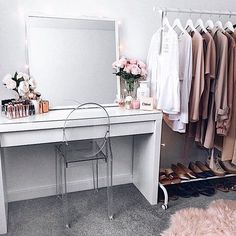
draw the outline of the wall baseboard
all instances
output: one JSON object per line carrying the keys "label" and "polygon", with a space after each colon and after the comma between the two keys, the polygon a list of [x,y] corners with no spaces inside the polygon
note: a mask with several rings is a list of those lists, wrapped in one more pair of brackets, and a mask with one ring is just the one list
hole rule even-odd
{"label": "wall baseboard", "polygon": [[[52,196],[56,194],[56,186],[54,183],[53,185],[37,186],[32,187],[18,190],[8,191],[7,195],[8,199],[8,202],[20,201],[21,200],[32,199],[42,197]],[[89,179],[84,180],[72,181],[67,183],[68,188],[68,192],[73,192],[86,190],[93,189],[93,179],[91,178]],[[119,175],[113,176],[113,185],[120,185],[125,184],[132,183],[132,175],[130,174],[121,174],[123,175]],[[105,187],[106,185],[106,177],[100,177],[99,180],[99,187]]]}

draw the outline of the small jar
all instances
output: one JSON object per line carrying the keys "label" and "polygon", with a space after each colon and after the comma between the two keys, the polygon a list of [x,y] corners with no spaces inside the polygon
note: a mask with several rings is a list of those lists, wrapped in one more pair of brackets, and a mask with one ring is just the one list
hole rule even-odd
{"label": "small jar", "polygon": [[133,98],[131,96],[127,96],[125,99],[125,108],[128,109],[132,109],[132,102]]}
{"label": "small jar", "polygon": [[118,104],[119,107],[123,108],[125,105],[125,100],[121,97],[120,99],[119,95],[116,95],[116,98],[114,102]]}
{"label": "small jar", "polygon": [[132,108],[135,109],[139,109],[140,107],[140,101],[138,100],[133,100],[132,103]]}
{"label": "small jar", "polygon": [[45,100],[43,100],[42,104],[43,102],[42,107],[43,113],[45,113],[49,112],[49,101]]}
{"label": "small jar", "polygon": [[125,100],[122,98],[120,98],[118,102],[119,107],[124,108],[125,104]]}

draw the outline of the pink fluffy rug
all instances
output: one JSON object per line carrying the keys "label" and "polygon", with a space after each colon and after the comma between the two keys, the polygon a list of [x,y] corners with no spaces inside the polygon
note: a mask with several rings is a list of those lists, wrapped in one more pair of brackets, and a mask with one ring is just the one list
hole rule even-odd
{"label": "pink fluffy rug", "polygon": [[170,228],[165,231],[160,235],[165,236],[236,236],[236,201],[226,200],[216,200],[211,203],[207,209],[203,209],[191,208],[185,209],[178,211],[171,217]]}

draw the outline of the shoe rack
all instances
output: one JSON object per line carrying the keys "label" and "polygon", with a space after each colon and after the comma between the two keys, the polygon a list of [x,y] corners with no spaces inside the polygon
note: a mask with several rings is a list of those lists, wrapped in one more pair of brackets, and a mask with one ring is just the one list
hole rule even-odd
{"label": "shoe rack", "polygon": [[[163,184],[159,182],[158,185],[163,192],[164,194],[164,203],[162,204],[162,208],[163,210],[167,210],[168,208],[169,199],[168,192],[166,186],[178,184],[189,183],[193,182],[204,181],[216,179],[221,179],[231,177],[235,177],[236,175],[236,174],[227,174],[223,176],[215,176],[203,178],[199,178],[186,180],[181,180],[181,182],[179,183]],[[212,153],[211,158],[214,158],[214,149],[212,149]],[[218,151],[222,151],[220,150],[218,149]]]}

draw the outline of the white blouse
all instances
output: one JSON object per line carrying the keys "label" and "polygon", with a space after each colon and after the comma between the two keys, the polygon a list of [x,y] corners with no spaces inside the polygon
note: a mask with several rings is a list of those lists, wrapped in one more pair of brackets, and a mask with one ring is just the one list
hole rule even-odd
{"label": "white blouse", "polygon": [[148,71],[148,79],[151,90],[151,95],[154,99],[154,104],[157,109],[163,110],[164,113],[171,114],[178,114],[180,111],[180,91],[179,68],[179,56],[178,35],[172,28],[168,28],[163,31],[163,37],[162,44],[161,53],[159,52],[160,48],[161,36],[161,28],[152,37],[147,59]]}
{"label": "white blouse", "polygon": [[184,34],[180,35],[179,40],[179,67],[180,89],[180,111],[181,112],[176,115],[169,115],[169,120],[173,121],[167,124],[172,128],[172,130],[182,133],[186,133],[186,125],[189,121],[188,112],[189,101],[189,97],[191,88],[192,76],[192,39],[190,35],[186,32]]}

